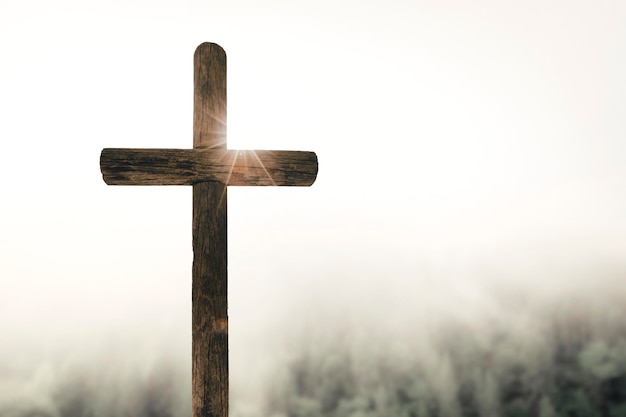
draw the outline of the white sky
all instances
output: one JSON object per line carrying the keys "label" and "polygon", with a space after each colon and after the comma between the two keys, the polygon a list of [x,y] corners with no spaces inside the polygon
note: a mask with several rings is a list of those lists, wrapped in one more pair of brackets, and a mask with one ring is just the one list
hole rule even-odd
{"label": "white sky", "polygon": [[219,43],[228,54],[228,138],[230,148],[311,150],[319,154],[319,178],[312,188],[232,188],[229,193],[229,239],[232,360],[245,356],[247,335],[264,333],[274,320],[317,291],[332,298],[334,287],[395,285],[400,291],[420,281],[421,265],[429,265],[437,281],[452,277],[455,285],[463,285],[463,269],[515,247],[559,247],[565,259],[588,256],[623,258],[626,227],[626,5],[619,1],[399,1],[105,1],[0,1],[0,138],[2,142],[0,226],[0,362],[25,363],[59,350],[89,350],[115,339],[186,347],[190,329],[191,189],[183,187],[107,187],[99,173],[99,152],[106,147],[192,147],[192,58],[195,47],[206,40]]}

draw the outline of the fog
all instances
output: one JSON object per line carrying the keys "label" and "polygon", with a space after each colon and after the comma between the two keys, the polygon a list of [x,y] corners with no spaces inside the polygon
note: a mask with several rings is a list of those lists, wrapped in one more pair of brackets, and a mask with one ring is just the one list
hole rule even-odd
{"label": "fog", "polygon": [[626,389],[626,256],[626,127],[623,114],[626,109],[626,9],[619,2],[563,1],[496,2],[492,1],[280,2],[127,2],[3,2],[0,6],[0,136],[2,143],[0,226],[0,417],[179,416],[191,413],[191,189],[183,187],[106,187],[97,164],[102,147],[190,147],[192,123],[192,52],[200,42],[221,43],[228,55],[228,139],[230,148],[311,150],[319,154],[319,176],[312,188],[230,188],[229,193],[229,311],[231,416],[504,416],[625,415]]}

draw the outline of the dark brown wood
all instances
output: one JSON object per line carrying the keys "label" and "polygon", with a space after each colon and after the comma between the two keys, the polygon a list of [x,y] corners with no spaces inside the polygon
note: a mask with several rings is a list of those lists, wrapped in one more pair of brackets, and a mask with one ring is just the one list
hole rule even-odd
{"label": "dark brown wood", "polygon": [[226,114],[227,102],[226,55],[224,51],[219,45],[207,42],[198,46],[194,55],[194,104],[193,127],[193,148],[226,148]]}
{"label": "dark brown wood", "polygon": [[315,180],[318,168],[316,155],[312,152],[288,151],[248,150],[243,151],[219,149],[121,149],[110,148],[102,150],[100,163],[104,181],[110,185],[190,185],[205,181],[216,181],[231,186],[310,186]]}
{"label": "dark brown wood", "polygon": [[228,326],[227,303],[227,255],[226,186],[219,183],[202,182],[193,186],[193,248],[194,254],[192,275],[192,417],[228,417],[229,386],[228,369]]}
{"label": "dark brown wood", "polygon": [[101,156],[101,172],[106,183],[113,185],[193,185],[193,219],[192,224],[194,257],[192,271],[192,417],[227,417],[229,397],[228,362],[227,260],[227,185],[312,185],[318,170],[316,154],[309,152],[279,151],[232,151],[226,149],[226,54],[220,46],[212,43],[203,43],[196,50],[194,57],[194,108],[193,149],[103,149]]}
{"label": "dark brown wood", "polygon": [[[193,245],[194,257],[192,271],[192,417],[228,417],[229,393],[228,351],[227,272],[227,187],[225,183],[215,182],[202,182],[193,185]],[[193,147],[197,149],[207,148],[216,149],[226,149],[226,54],[220,46],[212,43],[203,43],[196,50],[194,56],[194,106]]]}

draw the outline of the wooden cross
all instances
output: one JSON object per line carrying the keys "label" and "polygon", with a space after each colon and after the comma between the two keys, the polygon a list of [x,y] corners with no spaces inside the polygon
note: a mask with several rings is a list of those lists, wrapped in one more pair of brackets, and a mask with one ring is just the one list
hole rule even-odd
{"label": "wooden cross", "polygon": [[104,181],[110,185],[193,185],[193,246],[194,256],[192,274],[192,417],[228,417],[228,329],[227,302],[227,185],[252,186],[309,186],[315,181],[318,168],[316,155],[311,152],[283,151],[248,151],[226,150],[226,54],[218,44],[203,43],[196,50],[194,56],[194,104],[193,149],[102,149],[100,164]]}

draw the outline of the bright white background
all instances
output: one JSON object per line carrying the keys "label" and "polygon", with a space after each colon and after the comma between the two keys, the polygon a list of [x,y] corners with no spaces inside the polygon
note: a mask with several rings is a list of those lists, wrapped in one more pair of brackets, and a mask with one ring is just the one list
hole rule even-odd
{"label": "bright white background", "polygon": [[0,384],[20,393],[42,367],[53,375],[62,363],[97,357],[96,366],[134,369],[132,364],[172,353],[176,361],[186,361],[190,353],[191,189],[183,187],[107,187],[99,173],[99,153],[103,147],[190,147],[192,142],[192,58],[195,47],[204,40],[219,43],[228,54],[228,139],[230,148],[311,150],[319,154],[319,178],[312,188],[232,188],[229,192],[229,232],[231,361],[234,389],[258,368],[286,324],[316,321],[316,312],[333,305],[336,320],[346,311],[340,306],[405,305],[446,304],[446,294],[475,287],[475,268],[497,264],[506,272],[498,280],[521,278],[527,289],[572,281],[541,272],[546,263],[563,272],[586,264],[623,262],[626,234],[626,6],[621,1],[418,1],[101,1],[0,1]]}

